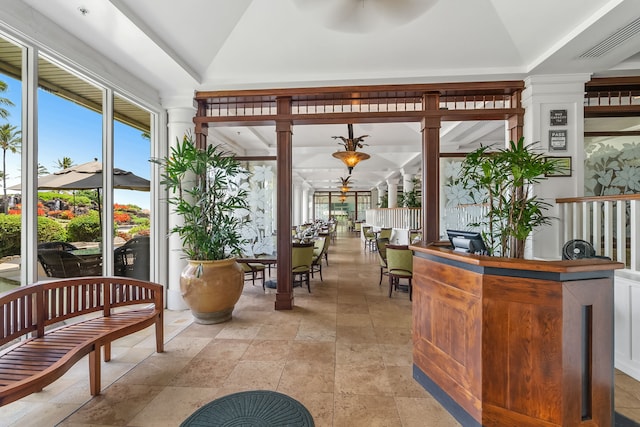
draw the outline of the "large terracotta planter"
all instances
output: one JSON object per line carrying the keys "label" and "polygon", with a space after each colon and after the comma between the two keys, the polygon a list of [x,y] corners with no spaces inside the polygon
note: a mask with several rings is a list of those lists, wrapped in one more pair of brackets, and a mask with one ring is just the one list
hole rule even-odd
{"label": "large terracotta planter", "polygon": [[241,268],[234,258],[215,261],[195,261],[189,260],[187,267],[181,272],[180,285],[182,297],[190,308],[195,319],[196,323],[207,324],[221,323],[231,319],[234,307],[241,295],[244,283],[244,275]]}

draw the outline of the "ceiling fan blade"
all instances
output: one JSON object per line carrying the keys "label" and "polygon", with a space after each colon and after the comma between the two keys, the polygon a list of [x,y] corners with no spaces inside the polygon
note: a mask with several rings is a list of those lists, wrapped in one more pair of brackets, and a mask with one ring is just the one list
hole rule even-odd
{"label": "ceiling fan blade", "polygon": [[379,14],[387,21],[397,24],[404,24],[412,21],[422,15],[439,0],[366,0],[366,2],[376,9]]}
{"label": "ceiling fan blade", "polygon": [[363,0],[329,0],[330,5],[326,7],[323,20],[326,27],[343,32],[358,33],[367,31],[369,22],[367,17],[371,11],[363,7]]}

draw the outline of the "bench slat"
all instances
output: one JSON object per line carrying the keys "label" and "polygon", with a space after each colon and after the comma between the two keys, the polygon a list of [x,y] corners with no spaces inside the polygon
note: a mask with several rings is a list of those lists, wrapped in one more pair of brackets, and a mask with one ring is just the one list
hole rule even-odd
{"label": "bench slat", "polygon": [[[19,342],[0,353],[0,406],[42,389],[61,376],[80,359],[86,355],[90,355],[90,389],[93,394],[100,394],[100,363],[95,354],[105,345],[105,361],[110,360],[110,347],[112,341],[152,325],[156,326],[156,344],[158,353],[163,351],[163,291],[161,285],[120,277],[86,277],[39,283],[0,295],[0,345],[12,342],[16,338],[37,332],[37,336]],[[45,327],[95,312],[105,317],[95,317],[47,331]],[[122,310],[121,306],[136,306],[133,310]],[[119,307],[114,314],[112,307]]]}

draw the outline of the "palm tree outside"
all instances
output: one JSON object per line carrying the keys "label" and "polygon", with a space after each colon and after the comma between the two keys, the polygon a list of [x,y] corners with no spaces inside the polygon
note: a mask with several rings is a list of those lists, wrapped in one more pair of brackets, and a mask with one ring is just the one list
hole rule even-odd
{"label": "palm tree outside", "polygon": [[5,172],[6,170],[6,155],[7,151],[14,153],[19,152],[21,144],[21,131],[16,129],[18,128],[9,124],[4,124],[0,126],[0,149],[2,149],[2,168],[3,174],[2,178],[3,184],[3,212],[8,213],[8,205],[9,201],[7,197],[6,181],[7,177]]}
{"label": "palm tree outside", "polygon": [[71,158],[66,156],[61,159],[57,159],[56,163],[56,167],[58,167],[60,171],[61,170],[67,169],[73,166],[75,166],[75,164]]}
{"label": "palm tree outside", "polygon": [[[2,96],[0,96],[0,118],[5,119],[10,115],[9,111],[5,108],[3,107],[9,107],[14,106],[13,102],[9,99]],[[8,86],[5,82],[0,80],[0,94],[4,93],[7,90]]]}

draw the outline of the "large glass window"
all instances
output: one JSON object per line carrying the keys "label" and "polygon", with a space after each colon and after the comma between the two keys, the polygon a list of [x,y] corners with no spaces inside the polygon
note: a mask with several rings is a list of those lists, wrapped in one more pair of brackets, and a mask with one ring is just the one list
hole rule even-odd
{"label": "large glass window", "polygon": [[150,183],[151,171],[150,130],[151,116],[149,112],[119,96],[114,96],[114,195],[113,218],[116,234],[114,242],[114,274],[144,280],[150,280],[150,232],[151,228],[150,207]]}
{"label": "large glass window", "polygon": [[22,48],[8,40],[0,36],[0,156],[0,222],[0,292],[14,288],[20,284],[21,224],[21,196],[20,192],[21,178],[20,172],[22,144],[21,100],[22,86],[21,78],[22,70]]}
{"label": "large glass window", "polygon": [[39,279],[47,277],[70,277],[102,274],[102,159],[102,90],[46,58],[40,57],[38,63],[38,214],[38,241]]}

